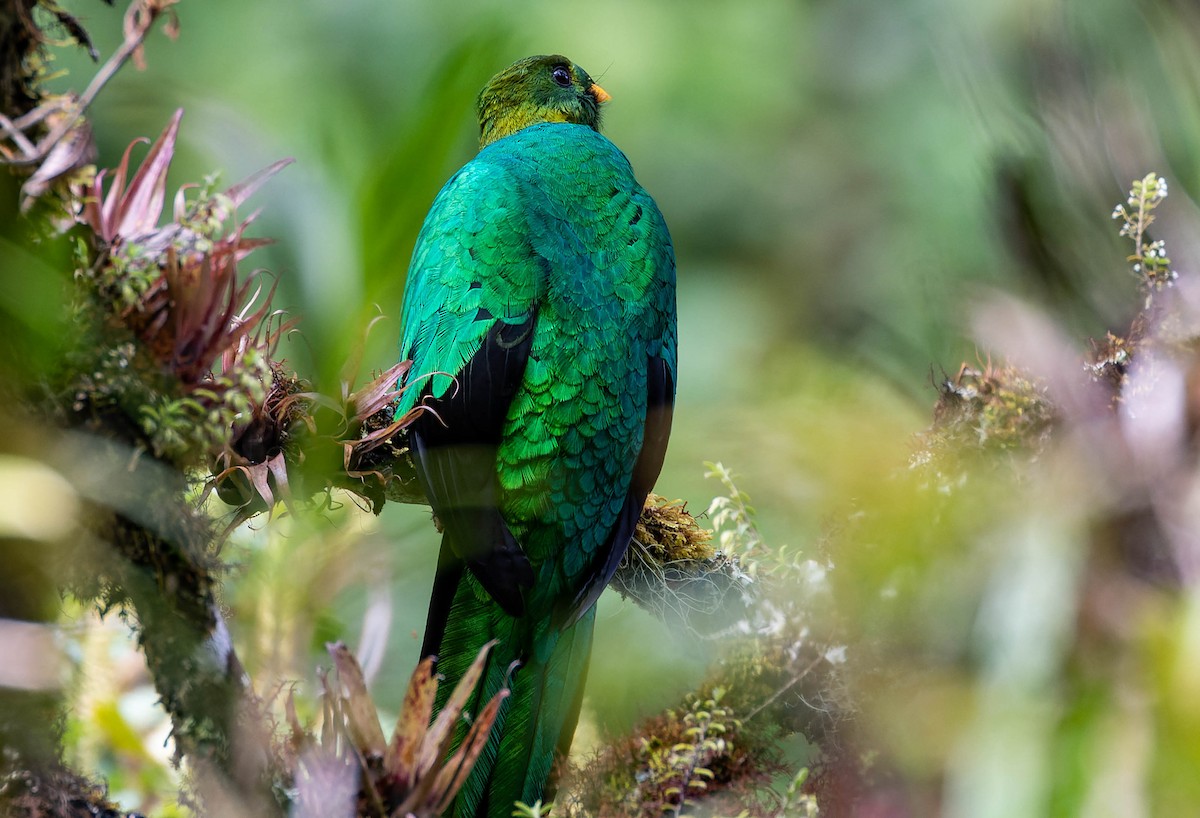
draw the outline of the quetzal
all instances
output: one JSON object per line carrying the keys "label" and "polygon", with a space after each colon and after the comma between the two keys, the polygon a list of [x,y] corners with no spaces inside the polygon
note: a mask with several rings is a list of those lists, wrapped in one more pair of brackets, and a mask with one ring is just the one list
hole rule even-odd
{"label": "quetzal", "polygon": [[475,708],[507,682],[511,689],[484,752],[454,805],[454,816],[511,816],[514,801],[545,799],[553,761],[571,745],[591,650],[595,602],[619,565],[663,461],[676,388],[675,254],[663,217],[616,146],[599,133],[600,106],[610,98],[584,71],[563,56],[536,56],[519,61],[489,80],[477,99],[482,149],[438,193],[417,240],[403,297],[401,355],[413,361],[398,415],[421,403],[430,408],[409,429],[419,478],[443,531],[423,646],[426,655],[437,655],[443,699],[487,641],[497,639]]}

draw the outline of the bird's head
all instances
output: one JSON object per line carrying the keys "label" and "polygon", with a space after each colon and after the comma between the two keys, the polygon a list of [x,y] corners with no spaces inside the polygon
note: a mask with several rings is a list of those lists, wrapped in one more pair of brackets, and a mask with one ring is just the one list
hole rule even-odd
{"label": "bird's head", "polygon": [[598,131],[600,123],[600,107],[610,96],[581,68],[562,55],[539,55],[518,61],[491,78],[479,94],[476,105],[481,129],[480,148],[533,124],[551,122],[582,124]]}

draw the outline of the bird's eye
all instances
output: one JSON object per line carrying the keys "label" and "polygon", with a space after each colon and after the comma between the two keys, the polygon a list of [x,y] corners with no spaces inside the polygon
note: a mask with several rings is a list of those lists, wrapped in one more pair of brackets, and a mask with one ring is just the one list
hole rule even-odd
{"label": "bird's eye", "polygon": [[552,73],[552,77],[556,84],[565,88],[570,86],[572,82],[571,74],[567,67],[562,65],[553,66]]}

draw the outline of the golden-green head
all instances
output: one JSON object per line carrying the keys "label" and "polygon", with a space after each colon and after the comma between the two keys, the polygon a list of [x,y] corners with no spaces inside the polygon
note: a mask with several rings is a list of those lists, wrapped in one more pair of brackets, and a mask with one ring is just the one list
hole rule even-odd
{"label": "golden-green head", "polygon": [[531,125],[549,122],[582,124],[598,131],[600,123],[600,107],[610,96],[581,68],[562,55],[539,55],[520,60],[492,77],[480,92],[476,104],[481,132],[480,143],[482,147]]}

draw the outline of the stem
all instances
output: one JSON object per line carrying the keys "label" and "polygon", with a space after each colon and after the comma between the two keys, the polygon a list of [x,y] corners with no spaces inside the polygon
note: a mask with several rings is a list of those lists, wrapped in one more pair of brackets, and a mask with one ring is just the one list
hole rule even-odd
{"label": "stem", "polygon": [[0,126],[9,136],[21,151],[27,154],[31,154],[36,151],[36,147],[15,124],[5,116],[0,113]]}
{"label": "stem", "polygon": [[[123,66],[142,44],[152,25],[162,11],[151,4],[146,4],[147,15],[144,24],[134,30],[131,34],[97,72],[82,95],[75,104],[69,106],[58,103],[43,110],[40,106],[12,123],[6,119],[0,123],[26,155],[16,159],[4,159],[3,164],[18,167],[30,166],[41,162],[57,144],[77,123],[102,89]],[[67,113],[35,147],[22,134],[19,139],[14,130],[27,127],[46,117],[55,108],[65,109]],[[135,0],[131,7],[144,0]]]}
{"label": "stem", "polygon": [[266,745],[268,731],[257,713],[244,671],[234,651],[216,600],[215,562],[210,554],[212,523],[186,503],[186,476],[146,455],[130,459],[130,447],[95,439],[75,453],[88,459],[89,483],[84,492],[92,499],[94,529],[110,547],[97,568],[114,586],[110,601],[127,604],[136,614],[136,632],[161,703],[171,720],[177,755],[218,773],[226,787],[262,812],[270,800],[263,783],[271,772],[264,767],[271,756]]}
{"label": "stem", "polygon": [[792,688],[810,673],[824,658],[824,653],[816,657],[789,681],[777,690],[746,716],[745,720],[749,721],[776,701],[786,692]]}

